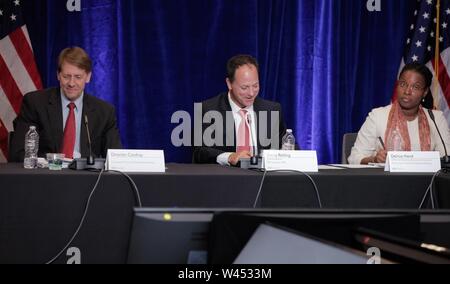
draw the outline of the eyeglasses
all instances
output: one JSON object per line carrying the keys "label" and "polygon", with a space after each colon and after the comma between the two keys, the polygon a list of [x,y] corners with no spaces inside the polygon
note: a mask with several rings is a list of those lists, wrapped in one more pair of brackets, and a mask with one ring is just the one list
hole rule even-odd
{"label": "eyeglasses", "polygon": [[406,81],[400,80],[398,82],[398,86],[403,89],[405,89],[407,90],[411,88],[413,92],[418,92],[423,90],[425,88],[420,85],[421,84],[417,84],[409,85]]}

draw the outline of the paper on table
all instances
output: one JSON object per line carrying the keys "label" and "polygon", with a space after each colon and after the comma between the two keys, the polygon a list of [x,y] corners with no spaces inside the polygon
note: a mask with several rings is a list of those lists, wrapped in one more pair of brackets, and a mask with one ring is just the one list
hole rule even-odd
{"label": "paper on table", "polygon": [[370,163],[368,164],[376,167],[383,168],[385,167],[385,163]]}
{"label": "paper on table", "polygon": [[353,169],[373,168],[378,168],[379,166],[374,165],[370,165],[352,164],[329,164],[332,166],[344,168]]}
{"label": "paper on table", "polygon": [[344,169],[343,167],[339,167],[330,165],[320,165],[318,166],[319,170],[332,169],[338,169],[342,170]]}

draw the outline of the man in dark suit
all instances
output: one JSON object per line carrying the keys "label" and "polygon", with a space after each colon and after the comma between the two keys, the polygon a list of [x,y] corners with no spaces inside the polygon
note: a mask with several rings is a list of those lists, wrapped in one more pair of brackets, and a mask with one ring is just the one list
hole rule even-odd
{"label": "man in dark suit", "polygon": [[[263,149],[279,149],[282,138],[286,131],[286,127],[282,116],[280,104],[259,98],[258,94],[260,89],[258,71],[258,64],[255,58],[248,55],[238,55],[231,58],[227,64],[227,76],[226,81],[229,93],[224,93],[202,102],[202,116],[210,123],[205,123],[203,119],[201,135],[194,135],[194,137],[202,137],[200,146],[198,139],[194,139],[193,163],[217,163],[223,165],[237,165],[241,158],[248,158],[259,153]],[[211,133],[211,141],[205,141],[205,135]],[[216,131],[209,130],[212,126]],[[215,118],[220,117],[220,121]],[[217,127],[221,128],[218,132]]]}
{"label": "man in dark suit", "polygon": [[21,162],[24,158],[24,138],[26,133],[31,125],[35,125],[39,136],[39,149],[38,156],[44,157],[46,153],[65,153],[67,158],[89,157],[89,147],[86,123],[88,124],[92,146],[92,154],[97,157],[105,157],[108,149],[117,149],[122,147],[116,121],[115,109],[112,105],[84,92],[85,86],[90,80],[92,72],[92,62],[86,52],[78,47],[71,47],[63,50],[59,55],[57,76],[61,87],[37,91],[29,93],[24,96],[20,113],[14,121],[14,134],[11,138],[10,153],[10,161]]}

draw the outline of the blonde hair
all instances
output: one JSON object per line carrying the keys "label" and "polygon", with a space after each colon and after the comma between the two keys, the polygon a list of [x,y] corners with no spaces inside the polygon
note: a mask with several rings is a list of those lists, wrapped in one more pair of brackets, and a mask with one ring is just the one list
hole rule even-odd
{"label": "blonde hair", "polygon": [[58,59],[58,73],[61,72],[62,64],[65,62],[73,65],[89,73],[92,71],[92,62],[85,50],[79,47],[73,47],[66,48],[60,52]]}

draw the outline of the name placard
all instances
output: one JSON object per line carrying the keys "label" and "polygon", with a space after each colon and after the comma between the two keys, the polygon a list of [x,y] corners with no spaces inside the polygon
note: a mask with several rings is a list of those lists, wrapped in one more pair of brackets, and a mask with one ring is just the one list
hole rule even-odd
{"label": "name placard", "polygon": [[125,172],[136,172],[159,173],[165,172],[165,163],[164,154],[163,150],[115,150],[109,149],[107,153],[106,170],[115,170]]}
{"label": "name placard", "polygon": [[293,170],[307,172],[318,172],[318,167],[317,156],[316,151],[312,151],[278,150],[263,150],[263,166],[267,171],[280,170]]}
{"label": "name placard", "polygon": [[440,157],[440,153],[436,151],[431,152],[429,151],[417,151],[405,152],[407,151],[399,152],[395,151],[391,151],[387,153],[387,158],[385,166],[385,171],[396,172],[429,172],[433,173],[439,171],[441,168]]}

